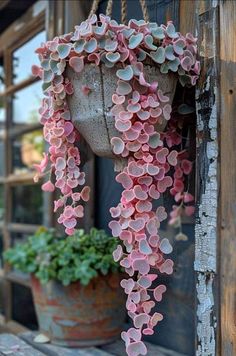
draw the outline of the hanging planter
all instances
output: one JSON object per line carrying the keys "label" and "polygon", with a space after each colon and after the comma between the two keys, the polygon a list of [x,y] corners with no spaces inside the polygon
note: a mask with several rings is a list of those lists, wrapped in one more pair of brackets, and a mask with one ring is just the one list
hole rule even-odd
{"label": "hanging planter", "polygon": [[[162,285],[152,288],[152,283],[157,277],[157,273],[171,274],[173,270],[173,261],[165,256],[173,251],[167,238],[162,239],[158,232],[161,222],[167,218],[165,207],[161,206],[154,212],[153,201],[161,198],[167,190],[174,196],[176,202],[170,215],[170,224],[178,223],[182,214],[190,215],[194,212],[193,197],[185,187],[186,178],[192,169],[187,150],[182,148],[182,139],[181,132],[183,120],[174,114],[171,107],[177,80],[183,85],[195,85],[199,72],[199,63],[196,59],[196,39],[190,33],[185,36],[176,31],[171,20],[164,26],[149,22],[145,2],[140,0],[145,20],[130,20],[128,24],[119,24],[108,16],[111,11],[112,0],[109,0],[107,15],[94,16],[99,2],[95,0],[89,18],[76,27],[74,32],[53,39],[37,49],[42,67],[33,66],[33,73],[43,78],[46,97],[40,110],[45,140],[50,143],[49,153],[45,155],[41,164],[36,166],[37,172],[36,179],[45,174],[47,166],[51,167],[50,171],[55,177],[55,182],[50,179],[42,186],[47,192],[58,188],[62,195],[55,203],[55,211],[62,210],[58,222],[64,225],[67,234],[73,234],[79,218],[83,216],[83,205],[89,198],[89,187],[85,186],[78,193],[78,187],[85,185],[85,175],[80,169],[80,154],[76,145],[82,135],[97,155],[116,158],[116,168],[119,172],[116,179],[123,187],[120,203],[109,210],[113,218],[109,225],[114,236],[120,238],[121,243],[114,252],[114,260],[119,262],[130,277],[120,282],[127,295],[126,308],[135,326],[121,335],[126,344],[127,354],[133,356],[147,354],[146,345],[141,341],[142,335],[152,335],[154,327],[163,317],[159,312],[151,313],[156,302],[160,302],[167,287]],[[122,0],[122,22],[125,23],[125,1]],[[151,268],[157,270],[155,274],[149,272]]]}
{"label": "hanging planter", "polygon": [[[67,99],[72,121],[79,132],[87,142],[94,153],[99,156],[111,158],[115,160],[115,170],[120,171],[124,167],[126,160],[121,159],[114,154],[111,139],[114,137],[121,137],[121,132],[116,128],[114,118],[111,112],[113,104],[112,97],[117,89],[117,72],[123,68],[120,64],[116,64],[111,68],[107,68],[105,64],[95,65],[97,64],[85,64],[82,74],[76,73],[70,68],[67,69],[67,76],[71,83],[74,89],[74,94]],[[158,82],[158,87],[162,89],[163,94],[169,98],[169,104],[171,104],[174,96],[177,78],[173,73],[162,74],[156,65],[143,64],[143,74],[149,84],[152,80]],[[166,124],[165,122],[155,124],[156,131],[161,132],[164,128]],[[89,84],[87,90],[89,91],[86,96],[83,89]]]}

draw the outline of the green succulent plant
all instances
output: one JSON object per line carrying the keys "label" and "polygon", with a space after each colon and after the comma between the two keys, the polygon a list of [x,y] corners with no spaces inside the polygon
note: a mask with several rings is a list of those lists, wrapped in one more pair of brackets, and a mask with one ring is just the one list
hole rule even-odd
{"label": "green succulent plant", "polygon": [[53,279],[59,281],[66,286],[73,282],[79,281],[81,284],[86,285],[95,277],[99,275],[105,275],[118,272],[120,269],[119,265],[113,260],[112,253],[117,246],[117,239],[106,234],[104,230],[99,230],[93,227],[88,234],[82,229],[76,230],[75,234],[66,238],[57,235],[55,230],[42,227],[34,235],[29,237],[27,241],[5,251],[4,256],[5,261],[6,261],[20,271],[33,274],[44,284]]}

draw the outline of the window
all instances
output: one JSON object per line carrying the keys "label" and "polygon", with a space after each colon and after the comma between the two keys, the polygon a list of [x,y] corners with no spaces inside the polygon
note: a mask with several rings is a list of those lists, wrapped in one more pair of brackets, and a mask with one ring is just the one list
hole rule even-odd
{"label": "window", "polygon": [[[31,66],[39,61],[34,51],[41,43],[46,41],[45,20],[45,7],[37,13],[30,8],[23,16],[24,18],[13,37],[12,30],[16,24],[12,24],[0,35],[0,286],[4,284],[4,288],[0,288],[0,318],[17,326],[23,325],[34,330],[37,326],[32,300],[29,276],[19,273],[3,263],[2,254],[3,250],[23,241],[41,225],[48,220],[48,211],[44,211],[44,202],[46,194],[42,192],[40,185],[33,182],[33,164],[41,162],[44,145],[38,111],[42,95],[41,82],[31,76]],[[21,301],[31,309],[25,314],[25,308],[17,308]],[[7,47],[1,48],[2,43],[8,43]],[[5,303],[4,308],[1,302],[4,298]]]}

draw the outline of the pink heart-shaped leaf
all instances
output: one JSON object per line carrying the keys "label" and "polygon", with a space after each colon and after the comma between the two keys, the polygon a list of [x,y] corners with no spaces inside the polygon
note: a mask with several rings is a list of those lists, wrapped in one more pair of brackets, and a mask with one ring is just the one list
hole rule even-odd
{"label": "pink heart-shaped leaf", "polygon": [[115,125],[116,129],[120,132],[123,132],[128,131],[131,127],[132,124],[131,123],[129,120],[126,121],[118,119],[115,121]]}
{"label": "pink heart-shaped leaf", "polygon": [[133,185],[133,181],[132,180],[127,173],[122,172],[120,173],[116,176],[116,181],[122,184],[123,188],[127,189],[131,189]]}
{"label": "pink heart-shaped leaf", "polygon": [[133,189],[129,190],[124,190],[122,193],[122,197],[127,201],[125,202],[129,202],[132,201],[135,197],[135,195]]}
{"label": "pink heart-shaped leaf", "polygon": [[150,212],[152,209],[152,203],[148,201],[141,201],[137,202],[135,206],[137,211],[140,213],[146,212]]}
{"label": "pink heart-shaped leaf", "polygon": [[148,274],[150,270],[150,266],[146,259],[142,258],[143,259],[137,259],[133,261],[133,269],[143,275]]}
{"label": "pink heart-shaped leaf", "polygon": [[118,137],[114,137],[111,139],[111,143],[113,150],[114,154],[118,155],[122,153],[124,151],[125,145],[123,141],[123,140]]}
{"label": "pink heart-shaped leaf", "polygon": [[157,229],[158,229],[160,225],[159,221],[155,218],[151,218],[147,223],[146,227],[148,231],[150,234],[151,235],[156,235],[157,233]]}
{"label": "pink heart-shaped leaf", "polygon": [[140,185],[135,185],[133,189],[135,197],[140,200],[146,200],[148,198],[148,194],[144,191],[143,190]]}
{"label": "pink heart-shaped leaf", "polygon": [[147,241],[148,240],[142,239],[139,243],[139,250],[142,254],[147,255],[148,255],[152,254],[152,250],[150,246]]}
{"label": "pink heart-shaped leaf", "polygon": [[113,94],[112,96],[112,100],[114,104],[118,104],[119,105],[124,103],[125,101],[125,96],[121,95],[123,96],[118,96],[117,94]]}
{"label": "pink heart-shaped leaf", "polygon": [[173,249],[168,239],[167,238],[163,238],[165,239],[162,239],[160,243],[159,248],[164,254],[170,254],[173,250]]}
{"label": "pink heart-shaped leaf", "polygon": [[174,264],[172,260],[168,259],[166,260],[165,260],[163,264],[159,267],[159,269],[161,273],[165,273],[169,275],[173,273],[173,266]]}
{"label": "pink heart-shaped leaf", "polygon": [[139,219],[131,220],[130,219],[129,226],[130,228],[136,232],[138,232],[142,230],[144,228],[145,224],[145,220],[142,218],[137,218]]}
{"label": "pink heart-shaped leaf", "polygon": [[119,217],[121,214],[121,209],[118,205],[117,207],[114,207],[110,208],[110,212],[112,217],[115,218]]}
{"label": "pink heart-shaped leaf", "polygon": [[149,242],[150,246],[154,247],[154,248],[158,247],[159,243],[159,239],[160,240],[158,235],[153,235],[149,237]]}
{"label": "pink heart-shaped leaf", "polygon": [[161,285],[157,286],[154,290],[153,295],[156,301],[159,302],[162,300],[162,296],[165,291],[166,293],[166,286],[164,285]]}
{"label": "pink heart-shaped leaf", "polygon": [[156,152],[156,158],[159,163],[164,164],[166,162],[166,158],[169,152],[167,148],[162,148]]}
{"label": "pink heart-shaped leaf", "polygon": [[168,163],[173,166],[176,166],[178,162],[177,160],[178,154],[178,152],[174,150],[172,151],[171,151],[167,158]]}
{"label": "pink heart-shaped leaf", "polygon": [[123,254],[123,250],[121,246],[122,245],[118,245],[117,247],[113,252],[113,258],[115,262],[117,262],[122,258]]}
{"label": "pink heart-shaped leaf", "polygon": [[149,163],[149,164],[146,165],[146,169],[147,173],[151,175],[152,176],[154,176],[158,174],[159,172],[159,167],[154,165],[154,164]]}
{"label": "pink heart-shaped leaf", "polygon": [[143,329],[142,333],[145,335],[153,335],[154,333],[153,329],[149,328],[144,328],[146,329]]}
{"label": "pink heart-shaped leaf", "polygon": [[149,190],[149,196],[154,199],[159,199],[160,195],[159,191],[157,190],[155,184],[152,184]]}
{"label": "pink heart-shaped leaf", "polygon": [[109,223],[109,227],[112,231],[112,235],[115,237],[118,237],[120,234],[122,230],[120,225],[119,222],[118,222],[114,220]]}
{"label": "pink heart-shaped leaf", "polygon": [[130,328],[127,332],[127,333],[131,340],[132,339],[134,341],[140,341],[141,339],[141,331],[137,329],[133,328]]}
{"label": "pink heart-shaped leaf", "polygon": [[138,164],[134,162],[130,162],[128,165],[128,169],[127,167],[128,173],[129,175],[135,177],[139,177],[143,175],[144,174],[144,170],[142,166],[136,165]]}
{"label": "pink heart-shaped leaf", "polygon": [[144,324],[148,324],[149,320],[150,320],[150,316],[148,314],[144,313],[140,313],[140,314],[135,316],[134,319],[134,326],[137,328],[142,328]]}
{"label": "pink heart-shaped leaf", "polygon": [[133,115],[131,112],[126,111],[122,111],[119,113],[119,117],[120,119],[125,121],[130,120],[132,119]]}
{"label": "pink heart-shaped leaf", "polygon": [[147,354],[147,349],[145,345],[142,341],[137,341],[139,342],[134,342],[129,344],[126,349],[128,356],[132,356],[145,355]]}
{"label": "pink heart-shaped leaf", "polygon": [[133,279],[129,278],[130,279],[123,279],[120,284],[121,284],[121,287],[124,288],[126,294],[130,294],[134,288],[135,286],[135,281],[134,283]]}
{"label": "pink heart-shaped leaf", "polygon": [[84,68],[84,61],[82,57],[71,57],[69,60],[69,64],[73,69],[76,73],[81,73]]}
{"label": "pink heart-shaped leaf", "polygon": [[150,323],[152,327],[156,326],[158,322],[162,321],[163,319],[163,315],[159,313],[154,313],[152,317],[151,318]]}
{"label": "pink heart-shaped leaf", "polygon": [[157,217],[159,221],[160,222],[164,221],[167,217],[167,214],[164,207],[161,206],[157,208],[156,213]]}
{"label": "pink heart-shaped leaf", "polygon": [[160,193],[164,193],[165,192],[167,188],[171,186],[173,182],[171,177],[169,176],[167,176],[162,179],[163,180],[158,181],[157,186],[158,190]]}

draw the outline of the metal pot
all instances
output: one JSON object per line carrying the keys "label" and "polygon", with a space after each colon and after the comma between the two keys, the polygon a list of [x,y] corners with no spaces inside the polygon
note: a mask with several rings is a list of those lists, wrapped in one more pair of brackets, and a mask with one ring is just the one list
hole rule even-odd
{"label": "metal pot", "polygon": [[43,286],[36,277],[32,275],[32,288],[34,301],[39,324],[40,332],[48,336],[53,344],[69,347],[80,347],[102,345],[113,341],[119,337],[125,320],[125,297],[120,284],[122,277],[119,273],[103,276],[98,276],[91,281],[88,286],[83,286],[79,283],[73,283],[66,287],[56,281],[51,281]]}

